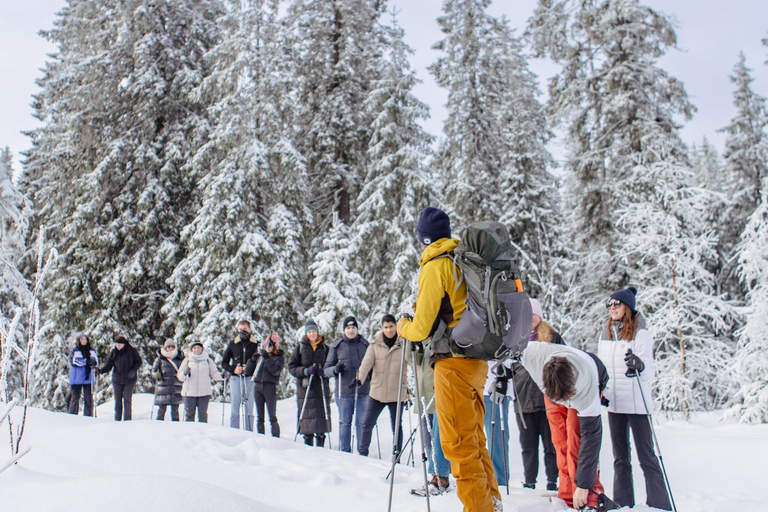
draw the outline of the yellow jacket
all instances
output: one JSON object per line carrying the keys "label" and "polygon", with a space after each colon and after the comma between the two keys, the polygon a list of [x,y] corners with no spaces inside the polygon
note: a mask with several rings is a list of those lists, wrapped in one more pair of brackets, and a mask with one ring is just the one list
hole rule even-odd
{"label": "yellow jacket", "polygon": [[[418,293],[413,321],[403,320],[398,326],[398,334],[407,340],[416,341],[424,340],[434,333],[438,326],[441,317],[449,327],[454,327],[458,322],[466,307],[467,289],[463,280],[457,291],[454,279],[454,265],[451,258],[435,258],[443,254],[453,251],[460,243],[457,239],[442,238],[427,246],[423,252],[419,264],[421,268],[419,276]],[[461,271],[456,267],[457,278],[461,278]]]}

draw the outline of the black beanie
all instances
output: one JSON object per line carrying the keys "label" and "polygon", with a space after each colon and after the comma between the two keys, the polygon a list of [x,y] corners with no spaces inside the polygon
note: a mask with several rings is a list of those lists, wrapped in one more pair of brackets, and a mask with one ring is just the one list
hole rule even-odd
{"label": "black beanie", "polygon": [[429,245],[434,242],[442,238],[450,238],[451,234],[450,220],[447,214],[443,211],[439,209],[431,207],[427,207],[421,213],[417,225],[417,235],[420,242],[425,245]]}
{"label": "black beanie", "polygon": [[628,287],[628,288],[617,291],[610,295],[610,299],[614,299],[618,300],[628,306],[632,313],[636,313],[636,298],[637,290],[633,287]]}
{"label": "black beanie", "polygon": [[353,316],[348,316],[344,319],[343,324],[343,329],[350,325],[355,327],[358,328],[358,324],[355,317]]}
{"label": "black beanie", "polygon": [[125,337],[121,335],[118,335],[114,337],[113,342],[116,343],[129,344],[129,341]]}

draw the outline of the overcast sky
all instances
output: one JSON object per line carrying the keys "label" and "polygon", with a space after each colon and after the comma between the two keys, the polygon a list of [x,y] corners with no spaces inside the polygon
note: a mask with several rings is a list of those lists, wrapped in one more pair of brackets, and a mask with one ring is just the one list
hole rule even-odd
{"label": "overcast sky", "polygon": [[[768,50],[760,41],[768,35],[768,0],[646,0],[644,3],[671,16],[676,21],[679,50],[672,50],[659,63],[672,75],[682,80],[692,101],[699,110],[694,118],[684,126],[683,137],[687,143],[698,142],[705,136],[721,150],[724,138],[717,130],[727,125],[735,110],[732,104],[733,90],[729,77],[741,51],[745,53],[748,65],[753,71],[753,90],[768,97]],[[20,132],[37,127],[30,104],[47,55],[55,49],[38,35],[39,30],[51,28],[55,15],[65,4],[64,0],[0,0],[0,147],[9,146],[15,156],[15,168],[19,169],[20,152],[30,148],[29,139]],[[441,14],[442,0],[389,0],[400,11],[398,18],[406,33],[406,41],[415,51],[412,64],[423,83],[416,88],[416,95],[431,107],[432,117],[424,124],[428,132],[439,136],[445,115],[445,93],[437,87],[426,69],[438,56],[430,46],[442,37],[435,19]],[[506,14],[512,25],[522,32],[537,0],[495,0],[490,11],[496,15]],[[542,93],[546,89],[544,81],[558,69],[549,62],[533,61],[530,67],[540,76]],[[559,159],[563,155],[556,143],[552,149]]]}

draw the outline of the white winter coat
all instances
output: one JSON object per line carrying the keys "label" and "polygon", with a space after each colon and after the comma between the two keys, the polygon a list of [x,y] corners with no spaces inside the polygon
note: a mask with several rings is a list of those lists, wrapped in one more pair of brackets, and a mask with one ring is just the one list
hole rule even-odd
{"label": "white winter coat", "polygon": [[210,396],[212,392],[211,380],[220,381],[223,379],[215,364],[205,351],[198,356],[193,354],[186,357],[183,361],[178,371],[177,377],[183,382],[182,395],[192,397]]}
{"label": "white winter coat", "polygon": [[[653,355],[653,339],[646,327],[645,321],[641,313],[637,313],[637,332],[634,340],[614,340],[614,333],[602,332],[598,345],[598,356],[605,365],[609,375],[609,380],[603,395],[610,401],[608,411],[613,413],[630,414],[653,414],[653,405],[650,384],[655,374],[655,369]],[[628,349],[632,349],[633,353],[641,359],[645,366],[639,377],[626,377],[627,366],[624,361],[625,355]],[[640,390],[641,385],[648,409],[646,410]]]}

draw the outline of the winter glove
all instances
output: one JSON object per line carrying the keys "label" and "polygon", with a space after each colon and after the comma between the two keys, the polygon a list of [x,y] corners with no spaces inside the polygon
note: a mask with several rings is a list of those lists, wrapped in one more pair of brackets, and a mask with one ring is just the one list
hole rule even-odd
{"label": "winter glove", "polygon": [[500,364],[493,369],[493,374],[500,379],[508,379],[513,377],[513,372],[511,368],[507,368],[504,364]]}
{"label": "winter glove", "polygon": [[267,358],[269,357],[269,353],[266,350],[262,349],[259,351],[259,355],[263,358]]}
{"label": "winter glove", "polygon": [[356,378],[348,384],[348,387],[351,389],[357,386],[358,387],[362,386],[362,384],[360,380]]}
{"label": "winter glove", "polygon": [[339,374],[344,372],[346,368],[346,366],[344,362],[340,361],[338,362],[337,362],[334,368],[334,373],[338,375]]}
{"label": "winter glove", "polygon": [[492,390],[490,397],[493,402],[498,404],[502,404],[506,395],[508,387],[508,379],[502,378],[497,378],[494,384],[493,392]]}
{"label": "winter glove", "polygon": [[411,342],[412,346],[412,350],[416,352],[416,353],[423,354],[424,352],[424,346],[422,342]]}
{"label": "winter glove", "polygon": [[610,403],[609,398],[608,400],[605,396],[601,396],[601,405],[605,407],[608,407]]}
{"label": "winter glove", "polygon": [[128,380],[131,380],[136,379],[137,375],[137,372],[134,370],[130,371],[129,372],[127,375]]}
{"label": "winter glove", "polygon": [[634,377],[639,375],[644,370],[645,366],[643,362],[637,355],[633,354],[631,349],[627,351],[625,356],[624,361],[627,367],[627,371],[625,375],[628,377]]}
{"label": "winter glove", "polygon": [[316,376],[319,374],[319,370],[317,366],[313,365],[314,366],[306,367],[304,370],[304,375],[307,376]]}

